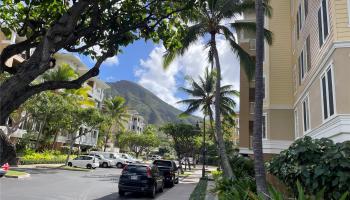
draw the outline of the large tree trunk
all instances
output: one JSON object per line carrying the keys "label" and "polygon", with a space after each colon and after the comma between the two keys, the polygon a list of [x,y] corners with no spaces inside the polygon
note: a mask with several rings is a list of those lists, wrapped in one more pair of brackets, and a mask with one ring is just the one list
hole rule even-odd
{"label": "large tree trunk", "polygon": [[57,131],[54,136],[54,138],[51,148],[51,150],[54,150],[55,148],[56,143],[59,132]]}
{"label": "large tree trunk", "polygon": [[216,66],[217,76],[215,95],[215,131],[219,148],[219,154],[221,162],[221,166],[223,170],[224,176],[228,178],[233,178],[233,174],[226,151],[224,140],[222,133],[221,126],[221,116],[220,107],[221,99],[220,95],[221,81],[221,69],[218,52],[216,46],[215,34],[213,32],[211,35],[211,41],[214,52],[214,58]]}
{"label": "large tree trunk", "polygon": [[72,153],[75,140],[73,134],[70,142],[70,146],[67,156],[66,160],[65,165],[67,165],[70,158],[70,156]]}
{"label": "large tree trunk", "polygon": [[[258,193],[262,193],[268,196],[268,191],[267,187],[265,170],[263,157],[262,140],[262,125],[263,103],[264,90],[263,81],[263,67],[264,45],[264,13],[263,4],[262,0],[256,0],[256,58],[255,81],[255,113],[254,117],[253,140],[254,164],[256,184]],[[267,199],[267,196],[264,197]]]}
{"label": "large tree trunk", "polygon": [[39,146],[40,142],[40,138],[43,130],[44,130],[46,123],[46,116],[45,119],[43,123],[41,124],[38,134],[35,145],[35,150],[38,151]]}
{"label": "large tree trunk", "polygon": [[16,154],[15,147],[11,142],[5,133],[0,129],[0,165],[1,167],[4,163],[8,163],[11,165],[16,165]]}

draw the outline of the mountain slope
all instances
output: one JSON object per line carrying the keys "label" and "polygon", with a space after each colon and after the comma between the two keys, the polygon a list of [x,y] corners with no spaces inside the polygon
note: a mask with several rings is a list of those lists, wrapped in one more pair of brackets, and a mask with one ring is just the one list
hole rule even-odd
{"label": "mountain slope", "polygon": [[200,120],[200,119],[196,117],[191,117],[178,119],[178,115],[182,112],[181,111],[166,103],[160,99],[155,95],[148,90],[137,84],[133,82],[123,80],[112,83],[108,83],[111,88],[105,91],[106,97],[121,96],[125,98],[130,109],[137,110],[145,119],[148,124],[161,124],[171,122],[178,122],[191,123],[193,124]]}

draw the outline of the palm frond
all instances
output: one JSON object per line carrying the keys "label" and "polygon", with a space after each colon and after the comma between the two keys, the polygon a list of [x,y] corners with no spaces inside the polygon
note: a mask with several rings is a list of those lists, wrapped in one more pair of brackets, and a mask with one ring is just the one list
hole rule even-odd
{"label": "palm frond", "polygon": [[206,27],[204,23],[199,23],[192,26],[188,27],[185,31],[184,37],[181,40],[181,47],[177,47],[173,49],[168,49],[164,55],[163,58],[163,66],[166,70],[175,58],[179,55],[183,55],[190,46],[202,36],[206,33]]}
{"label": "palm frond", "polygon": [[[239,31],[243,30],[245,31],[249,31],[253,33],[256,33],[256,23],[254,22],[235,22],[230,24],[232,28],[233,28]],[[273,33],[270,31],[266,29],[264,29],[264,37],[268,44],[271,45],[272,45],[273,41]]]}
{"label": "palm frond", "polygon": [[239,45],[234,41],[233,40],[229,40],[229,43],[233,52],[237,53],[236,54],[239,58],[242,64],[244,70],[249,80],[252,80],[253,77],[255,72],[255,62],[254,62],[252,57]]}

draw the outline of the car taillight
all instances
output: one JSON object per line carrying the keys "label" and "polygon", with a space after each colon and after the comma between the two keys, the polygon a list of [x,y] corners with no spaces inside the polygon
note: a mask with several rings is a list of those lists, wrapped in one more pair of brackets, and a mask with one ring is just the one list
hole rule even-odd
{"label": "car taillight", "polygon": [[4,171],[8,171],[10,167],[8,163],[5,163],[2,167],[2,168]]}
{"label": "car taillight", "polygon": [[152,177],[151,172],[151,170],[148,166],[146,169],[147,177],[150,178]]}

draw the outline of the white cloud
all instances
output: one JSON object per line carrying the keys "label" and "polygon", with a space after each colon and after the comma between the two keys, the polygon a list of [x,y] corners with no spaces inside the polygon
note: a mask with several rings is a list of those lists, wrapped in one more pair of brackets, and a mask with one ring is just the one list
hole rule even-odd
{"label": "white cloud", "polygon": [[[183,56],[177,57],[167,70],[164,70],[162,64],[162,57],[165,51],[164,46],[158,46],[154,48],[146,60],[140,60],[140,66],[136,69],[135,74],[139,79],[138,83],[151,91],[160,98],[169,104],[183,110],[186,106],[175,103],[182,99],[180,99],[177,94],[179,86],[182,86],[184,76],[187,75],[196,79],[204,74],[205,67],[209,66],[207,59],[207,51],[204,47],[205,41],[199,40],[189,48]],[[239,90],[239,61],[235,54],[231,50],[228,44],[222,39],[218,38],[217,43],[222,71],[222,84],[229,84],[233,85],[235,89]]]}
{"label": "white cloud", "polygon": [[114,57],[111,57],[105,60],[107,61],[103,62],[108,65],[114,65],[114,66],[119,64],[119,60],[117,56],[112,56]]}
{"label": "white cloud", "polygon": [[117,79],[113,76],[108,76],[110,77],[106,77],[105,79],[107,82],[111,82],[116,80]]}

